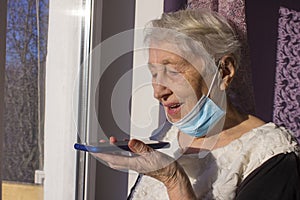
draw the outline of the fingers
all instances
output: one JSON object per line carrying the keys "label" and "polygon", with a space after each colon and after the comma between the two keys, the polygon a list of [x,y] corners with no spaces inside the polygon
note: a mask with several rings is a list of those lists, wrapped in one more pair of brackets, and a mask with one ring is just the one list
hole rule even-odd
{"label": "fingers", "polygon": [[[112,143],[116,143],[117,141],[118,140],[114,137],[112,135],[109,139],[109,141],[112,145]],[[100,139],[99,141],[100,143],[104,143],[108,142],[108,141],[104,139]]]}
{"label": "fingers", "polygon": [[[111,143],[115,143],[119,141],[118,140],[116,137],[112,136],[109,138],[109,142]],[[102,139],[98,141],[101,143],[104,143],[108,141],[104,139]],[[124,141],[128,141],[130,140],[126,138],[124,139],[122,140]]]}
{"label": "fingers", "polygon": [[109,139],[109,142],[112,143],[116,143],[117,142],[117,138],[113,136],[112,135]]}
{"label": "fingers", "polygon": [[133,170],[139,173],[146,174],[155,178],[159,180],[163,180],[166,174],[168,174],[174,170],[173,168],[167,167],[175,161],[170,157],[159,152],[154,150],[142,142],[138,140],[132,139],[134,140],[130,140],[128,145],[130,149],[134,152],[136,156],[126,156],[118,154],[110,153],[93,153],[92,155],[99,159],[103,161],[112,168],[119,170]]}
{"label": "fingers", "polygon": [[139,140],[133,139],[129,141],[128,146],[132,152],[139,154],[147,153],[155,151],[150,147],[146,145],[146,144]]}

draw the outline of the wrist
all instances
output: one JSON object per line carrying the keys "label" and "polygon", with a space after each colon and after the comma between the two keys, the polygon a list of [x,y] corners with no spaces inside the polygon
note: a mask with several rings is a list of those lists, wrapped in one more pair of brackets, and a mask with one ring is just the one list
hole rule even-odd
{"label": "wrist", "polygon": [[190,181],[183,168],[178,164],[177,165],[176,170],[173,175],[168,178],[164,183],[165,187],[166,186],[169,196],[170,200],[180,200],[196,200],[196,197],[192,187]]}

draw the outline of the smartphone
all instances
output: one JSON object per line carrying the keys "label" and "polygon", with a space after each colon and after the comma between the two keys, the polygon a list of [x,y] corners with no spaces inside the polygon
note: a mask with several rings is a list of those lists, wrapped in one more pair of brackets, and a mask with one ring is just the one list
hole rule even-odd
{"label": "smartphone", "polygon": [[[122,141],[111,144],[112,143],[106,143],[88,144],[75,143],[73,147],[77,150],[90,152],[95,153],[103,153],[114,152],[127,151],[131,151],[129,147],[128,146],[128,141]],[[155,141],[148,141],[144,143],[154,149],[158,149],[171,147],[169,142]]]}

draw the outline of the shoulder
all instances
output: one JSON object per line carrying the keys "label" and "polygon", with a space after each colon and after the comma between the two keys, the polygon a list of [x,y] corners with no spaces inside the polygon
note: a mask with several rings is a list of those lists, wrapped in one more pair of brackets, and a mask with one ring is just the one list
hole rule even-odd
{"label": "shoulder", "polygon": [[298,152],[299,148],[298,144],[296,140],[288,130],[283,127],[278,126],[271,122],[270,122],[258,127],[253,129],[247,133],[243,135],[240,139],[244,144],[244,148],[247,149],[251,149],[251,151],[256,151],[260,152],[269,153],[268,152],[274,155],[281,153]]}
{"label": "shoulder", "polygon": [[214,151],[218,156],[224,156],[224,154],[232,153],[237,156],[245,155],[249,161],[258,159],[261,161],[258,163],[262,163],[266,161],[270,158],[281,153],[287,153],[294,152],[298,153],[300,151],[298,143],[295,139],[285,128],[277,126],[273,123],[270,122],[256,128],[255,128],[244,134],[227,145],[221,148]]}
{"label": "shoulder", "polygon": [[250,174],[241,184],[237,190],[236,199],[240,200],[255,199],[271,199],[275,200],[288,199],[300,200],[300,159],[294,152],[285,154],[284,153],[276,155],[264,163]]}
{"label": "shoulder", "polygon": [[272,123],[267,123],[250,131],[239,138],[235,140],[229,144],[221,148],[212,151],[212,153],[215,158],[220,171],[223,177],[217,180],[218,184],[218,187],[222,187],[228,183],[228,179],[233,180],[237,180],[236,185],[237,186],[247,178],[251,174],[262,166],[270,160],[270,159],[275,158],[279,155],[289,155],[290,153],[294,155],[299,155],[299,147],[297,143],[289,133],[283,128],[279,127]]}
{"label": "shoulder", "polygon": [[246,177],[238,187],[236,199],[240,200],[253,199],[272,199],[276,200],[283,199],[291,199],[300,200],[300,171],[299,148],[298,143],[289,131],[283,127],[278,126],[273,123],[268,123],[253,130],[244,137],[245,141],[248,141],[247,145],[250,150],[251,148],[250,154],[252,155],[252,159],[259,159],[261,164],[256,168],[251,168],[254,170],[249,170]]}

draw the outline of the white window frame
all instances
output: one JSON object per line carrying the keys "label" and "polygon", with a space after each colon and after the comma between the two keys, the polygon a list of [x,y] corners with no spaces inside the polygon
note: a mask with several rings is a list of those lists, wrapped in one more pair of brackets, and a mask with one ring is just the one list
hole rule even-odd
{"label": "white window frame", "polygon": [[45,101],[45,133],[44,142],[45,140],[44,163],[45,178],[44,185],[44,200],[55,200],[75,199],[76,193],[76,152],[73,147],[74,143],[77,141],[76,118],[77,112],[76,108],[72,105],[76,100],[74,93],[74,87],[80,65],[81,41],[81,28],[82,18],[85,14],[82,8],[82,0],[51,0],[49,3],[49,18],[48,41],[48,51],[46,64]]}

